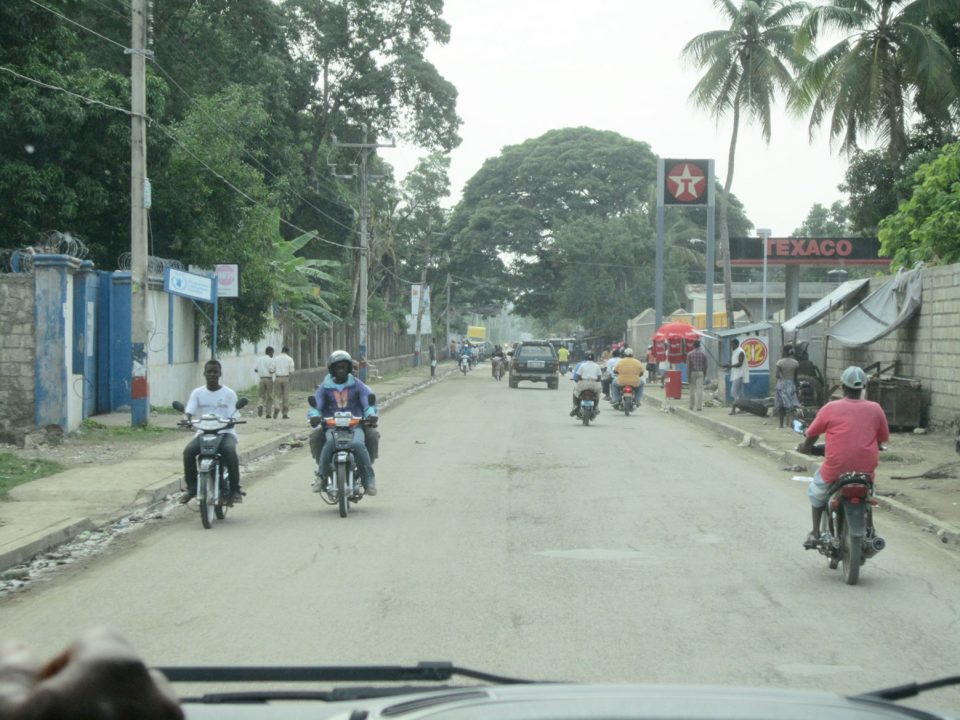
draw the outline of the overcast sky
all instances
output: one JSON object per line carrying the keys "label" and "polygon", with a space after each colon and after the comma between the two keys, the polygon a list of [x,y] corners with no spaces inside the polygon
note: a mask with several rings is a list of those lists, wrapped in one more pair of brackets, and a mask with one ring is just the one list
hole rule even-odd
{"label": "overcast sky", "polygon": [[[451,155],[452,205],[459,197],[465,182],[505,146],[517,144],[556,128],[585,126],[612,131],[648,144],[661,157],[713,158],[720,184],[725,178],[731,126],[728,118],[719,125],[687,99],[698,78],[698,71],[680,60],[681,49],[694,35],[726,26],[710,0],[444,0],[444,16],[452,27],[450,44],[430,49],[428,56],[442,74],[458,88],[462,143]],[[759,227],[769,227],[775,236],[788,234],[802,223],[815,201],[827,205],[844,197],[837,188],[847,165],[837,150],[831,153],[826,131],[818,129],[811,144],[805,119],[795,119],[780,111],[774,114],[771,145],[764,145],[756,125],[742,125],[737,150],[733,191],[745,205],[748,217]],[[401,147],[381,152],[402,177],[418,159],[415,148]]]}

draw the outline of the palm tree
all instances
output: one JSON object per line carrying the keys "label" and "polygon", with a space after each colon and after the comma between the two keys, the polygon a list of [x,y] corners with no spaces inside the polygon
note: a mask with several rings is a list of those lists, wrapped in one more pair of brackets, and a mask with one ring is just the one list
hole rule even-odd
{"label": "palm tree", "polygon": [[809,13],[808,3],[779,0],[744,0],[738,5],[731,0],[714,0],[714,5],[731,22],[728,29],[706,32],[688,41],[682,54],[706,72],[697,84],[690,96],[699,108],[708,110],[718,121],[728,115],[732,115],[732,128],[724,190],[720,197],[720,248],[724,270],[724,295],[729,327],[733,327],[733,310],[727,205],[733,181],[738,134],[742,114],[759,123],[764,140],[769,142],[771,135],[771,111],[777,91],[791,92],[794,82],[794,73],[805,63],[805,56],[796,48],[797,25],[791,23]]}
{"label": "palm tree", "polygon": [[908,152],[907,117],[912,106],[935,122],[949,121],[951,106],[960,96],[956,82],[957,61],[934,27],[937,20],[953,23],[960,14],[960,0],[832,0],[826,5],[813,9],[802,22],[798,38],[798,50],[812,47],[821,31],[830,30],[840,32],[844,37],[805,67],[790,105],[798,111],[809,111],[811,133],[830,114],[830,138],[842,137],[842,150],[849,152],[856,149],[858,134],[874,131],[885,141],[888,160],[895,167],[900,167]]}

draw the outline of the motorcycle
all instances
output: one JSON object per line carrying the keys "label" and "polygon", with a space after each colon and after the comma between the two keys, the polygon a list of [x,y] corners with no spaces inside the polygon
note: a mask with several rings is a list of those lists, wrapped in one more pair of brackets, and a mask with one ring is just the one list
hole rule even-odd
{"label": "motorcycle", "polygon": [[[885,548],[887,542],[877,534],[873,522],[872,508],[877,504],[874,498],[874,483],[869,474],[860,472],[848,472],[842,474],[830,487],[826,508],[821,518],[820,536],[814,548],[828,559],[828,568],[835,569],[840,565],[844,580],[849,585],[857,585],[861,565]],[[812,455],[825,456],[825,447],[822,443],[814,446]],[[794,430],[805,433],[805,425],[798,420],[794,424]]]}
{"label": "motorcycle", "polygon": [[580,402],[578,408],[577,417],[582,421],[584,426],[588,426],[590,422],[596,418],[597,414],[597,399],[595,391],[590,389],[584,389],[580,395]]}
{"label": "motorcycle", "polygon": [[634,390],[632,386],[626,385],[620,388],[621,396],[619,408],[623,410],[625,415],[629,416],[634,409],[635,405],[634,394]]}
{"label": "motorcycle", "polygon": [[[330,475],[321,478],[322,486],[319,494],[326,504],[338,506],[340,517],[345,518],[349,515],[349,503],[357,503],[365,496],[366,491],[361,479],[360,469],[353,452],[352,445],[354,430],[361,425],[373,425],[374,419],[365,420],[347,411],[336,411],[332,417],[322,417],[316,406],[316,398],[310,395],[308,401],[312,408],[309,414],[311,427],[322,426],[333,431],[333,438],[326,441],[335,443],[333,457],[331,461],[332,471]],[[371,393],[369,402],[372,406],[376,401],[376,396]]]}
{"label": "motorcycle", "polygon": [[[232,506],[230,499],[230,479],[228,470],[222,460],[220,448],[223,437],[220,431],[247,422],[233,418],[225,418],[212,414],[204,414],[198,418],[178,422],[179,426],[202,431],[200,452],[196,459],[198,472],[196,498],[198,502],[202,524],[205,529],[212,529],[214,519],[225,520],[228,508]],[[175,400],[171,406],[179,412],[185,412],[184,404]],[[247,398],[240,398],[235,405],[238,411],[248,404]]]}
{"label": "motorcycle", "polygon": [[465,355],[461,355],[459,362],[459,367],[462,373],[466,375],[469,370],[471,366],[469,357]]}
{"label": "motorcycle", "polygon": [[504,372],[505,362],[504,358],[495,355],[492,359],[492,369],[493,377],[498,381],[502,380]]}

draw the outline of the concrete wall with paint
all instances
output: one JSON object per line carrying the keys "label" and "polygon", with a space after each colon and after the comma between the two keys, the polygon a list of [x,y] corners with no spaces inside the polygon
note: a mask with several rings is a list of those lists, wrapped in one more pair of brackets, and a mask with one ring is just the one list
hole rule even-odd
{"label": "concrete wall with paint", "polygon": [[0,443],[20,443],[27,429],[33,427],[34,389],[34,326],[33,321],[34,283],[32,274],[0,274]]}

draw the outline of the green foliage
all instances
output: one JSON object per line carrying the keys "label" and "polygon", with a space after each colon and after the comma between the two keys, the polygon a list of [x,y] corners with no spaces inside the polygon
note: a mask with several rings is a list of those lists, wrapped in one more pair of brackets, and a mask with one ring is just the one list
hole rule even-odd
{"label": "green foliage", "polygon": [[897,212],[881,221],[879,234],[882,254],[892,257],[892,267],[912,267],[918,260],[928,264],[947,264],[960,261],[960,142],[945,147],[937,159],[921,167],[916,176],[916,185],[909,200],[902,204]]}
{"label": "green foliage", "polygon": [[10,453],[0,453],[0,500],[6,500],[10,489],[20,484],[58,473],[62,470],[63,466],[55,462],[44,460],[20,458]]}
{"label": "green foliage", "polygon": [[849,236],[848,207],[843,203],[837,200],[828,209],[819,203],[815,203],[811,208],[803,224],[792,232],[793,237],[844,237]]}

